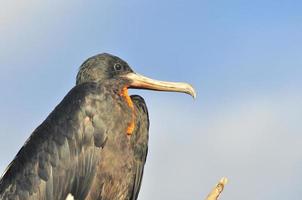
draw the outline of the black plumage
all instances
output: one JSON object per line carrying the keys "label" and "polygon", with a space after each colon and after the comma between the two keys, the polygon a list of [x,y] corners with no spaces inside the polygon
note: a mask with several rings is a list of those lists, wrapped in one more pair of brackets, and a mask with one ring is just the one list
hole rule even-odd
{"label": "black plumage", "polygon": [[0,181],[0,199],[7,200],[24,200],[31,199],[48,200],[65,199],[70,192],[76,199],[99,200],[133,200],[137,199],[141,183],[144,166],[147,157],[149,121],[147,107],[143,98],[136,95],[129,97],[127,88],[139,88],[185,92],[195,96],[193,88],[186,84],[180,83],[157,82],[135,74],[126,62],[117,57],[107,54],[100,54],[86,60],[80,68],[77,78],[76,85],[38,128],[34,131],[8,167]]}

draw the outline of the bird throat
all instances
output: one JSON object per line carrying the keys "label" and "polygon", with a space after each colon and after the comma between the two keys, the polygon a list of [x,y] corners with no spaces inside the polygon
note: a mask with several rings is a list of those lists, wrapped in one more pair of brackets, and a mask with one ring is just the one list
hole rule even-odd
{"label": "bird throat", "polygon": [[124,98],[127,104],[131,110],[132,111],[131,114],[131,120],[128,124],[126,132],[128,136],[132,135],[133,132],[135,127],[135,111],[133,101],[132,102],[131,98],[128,93],[128,88],[126,87],[125,86],[122,90],[120,95]]}

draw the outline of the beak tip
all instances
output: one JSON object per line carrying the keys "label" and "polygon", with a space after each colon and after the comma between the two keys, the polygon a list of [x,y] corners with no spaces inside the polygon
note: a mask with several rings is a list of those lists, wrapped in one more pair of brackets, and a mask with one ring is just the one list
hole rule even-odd
{"label": "beak tip", "polygon": [[196,99],[197,95],[196,91],[195,90],[192,85],[189,85],[188,90],[188,94],[190,94],[194,100]]}

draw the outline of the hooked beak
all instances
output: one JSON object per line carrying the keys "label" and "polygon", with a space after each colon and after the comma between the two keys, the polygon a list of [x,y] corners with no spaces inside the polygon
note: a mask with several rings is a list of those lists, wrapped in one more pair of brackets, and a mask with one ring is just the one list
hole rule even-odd
{"label": "hooked beak", "polygon": [[145,89],[152,90],[160,91],[179,92],[186,93],[190,95],[195,99],[196,97],[196,93],[194,89],[190,84],[186,83],[172,82],[160,81],[152,79],[149,78],[135,73],[129,73],[125,75],[124,76],[124,77],[131,81],[129,88]]}

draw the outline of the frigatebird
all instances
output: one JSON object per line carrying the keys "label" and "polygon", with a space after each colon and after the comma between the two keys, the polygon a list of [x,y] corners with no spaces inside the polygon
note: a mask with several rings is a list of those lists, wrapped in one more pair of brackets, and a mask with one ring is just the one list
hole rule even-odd
{"label": "frigatebird", "polygon": [[15,157],[0,180],[0,200],[63,200],[70,194],[74,195],[74,199],[83,200],[136,200],[140,189],[145,162],[147,157],[149,121],[147,106],[143,98],[137,95],[128,96],[128,89],[132,88],[165,91],[183,92],[195,97],[195,92],[191,85],[184,83],[178,83],[158,81],[145,77],[134,72],[125,61],[113,55],[102,53],[87,59],[81,66],[76,78],[76,84],[40,126],[37,127]]}

